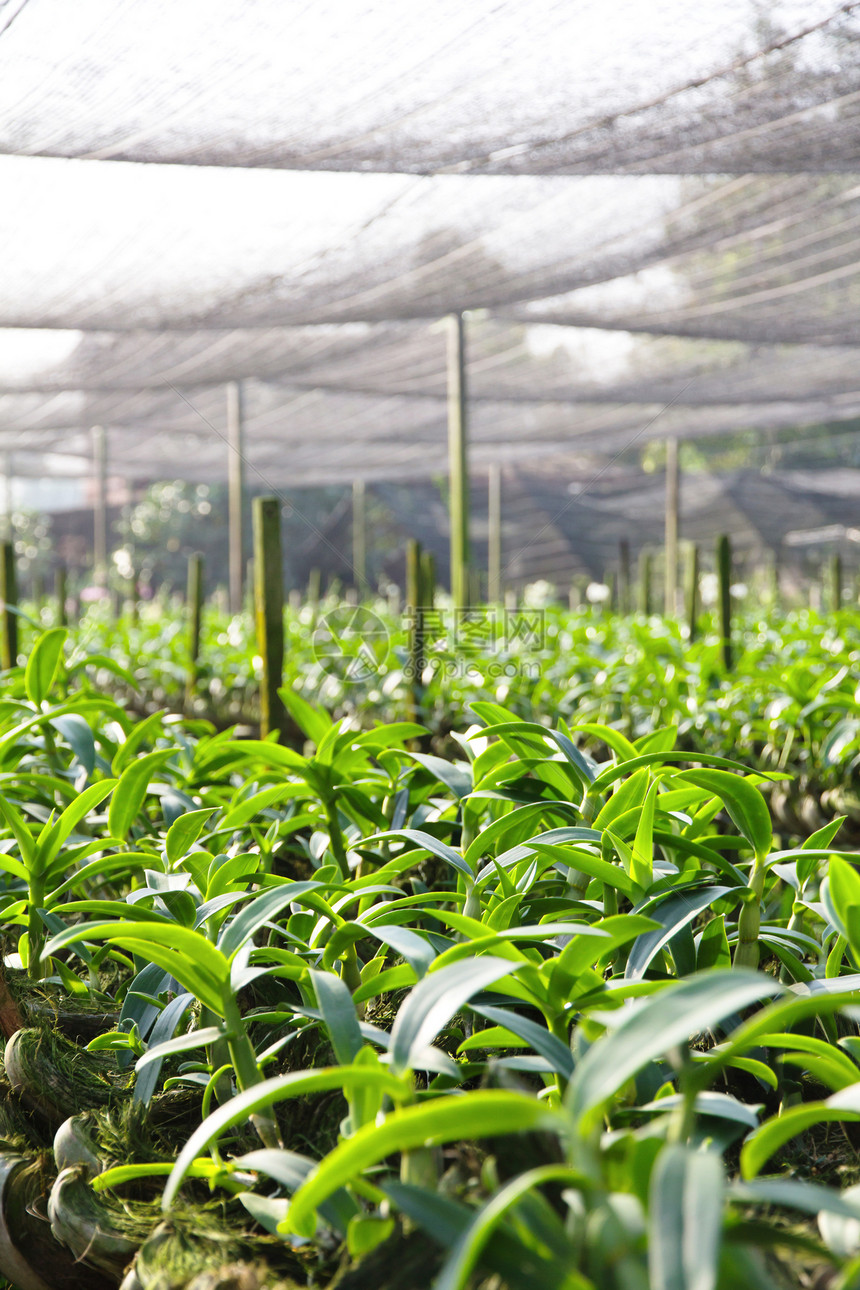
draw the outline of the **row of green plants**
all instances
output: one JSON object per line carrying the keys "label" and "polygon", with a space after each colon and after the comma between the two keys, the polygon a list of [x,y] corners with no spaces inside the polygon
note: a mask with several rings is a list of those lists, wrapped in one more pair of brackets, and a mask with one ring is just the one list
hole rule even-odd
{"label": "row of green plants", "polygon": [[[25,666],[5,674],[0,709],[0,904],[7,946],[2,1140],[12,1163],[0,1168],[0,1268],[15,1285],[63,1283],[36,1270],[19,1215],[47,1214],[56,1259],[67,1251],[79,1286],[88,1273],[127,1290],[185,1286],[214,1263],[255,1268],[259,1285],[485,1286],[679,1290],[790,1286],[815,1275],[844,1290],[860,1284],[860,1202],[854,1126],[860,1117],[860,876],[839,817],[800,837],[781,837],[767,800],[797,772],[777,763],[766,771],[693,745],[677,722],[605,713],[580,692],[574,721],[550,706],[520,714],[510,696],[473,697],[439,757],[422,722],[374,719],[362,709],[336,719],[303,697],[298,679],[281,693],[301,739],[295,747],[159,712],[135,719],[105,690],[104,674],[129,684],[111,650],[94,657],[57,627],[35,638]],[[786,721],[770,730],[779,753],[799,735]],[[814,673],[814,645],[796,663]]]}

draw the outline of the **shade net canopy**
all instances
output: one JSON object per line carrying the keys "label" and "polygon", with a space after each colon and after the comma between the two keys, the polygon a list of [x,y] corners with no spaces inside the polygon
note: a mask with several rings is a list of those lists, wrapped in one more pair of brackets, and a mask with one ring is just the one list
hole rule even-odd
{"label": "shade net canopy", "polygon": [[181,474],[199,481],[224,480],[227,460],[225,384],[241,381],[248,482],[264,487],[430,479],[446,473],[446,314],[466,311],[470,449],[476,472],[498,462],[520,470],[540,460],[561,477],[608,467],[624,451],[669,434],[685,439],[853,420],[860,415],[860,2],[725,0],[699,11],[678,0],[473,0],[473,4],[256,0],[245,4],[112,0],[6,0],[0,6],[0,443],[15,474],[89,474],[94,424],[106,429],[111,472],[140,483]]}
{"label": "shade net canopy", "polygon": [[857,5],[830,0],[726,0],[704,6],[669,0],[428,0],[420,5],[384,0],[360,7],[354,0],[211,0],[204,6],[194,0],[5,0],[0,10],[0,150],[11,153],[220,166],[420,173],[454,172],[504,174],[687,173],[851,170],[860,159],[860,89],[856,77]]}

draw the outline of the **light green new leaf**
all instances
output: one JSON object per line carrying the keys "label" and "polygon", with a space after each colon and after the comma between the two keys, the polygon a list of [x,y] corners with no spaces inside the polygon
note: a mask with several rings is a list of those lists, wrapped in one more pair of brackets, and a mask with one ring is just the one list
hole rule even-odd
{"label": "light green new leaf", "polygon": [[741,1175],[745,1179],[754,1178],[768,1160],[784,1143],[818,1123],[860,1120],[860,1081],[840,1091],[823,1101],[800,1104],[788,1107],[782,1114],[767,1121],[745,1141],[740,1158]]}
{"label": "light green new leaf", "polygon": [[49,694],[58,670],[68,632],[66,627],[55,627],[44,632],[37,639],[30,654],[25,671],[25,688],[29,699],[36,707],[40,707]]}
{"label": "light green new leaf", "polygon": [[181,859],[197,841],[211,816],[214,808],[204,808],[199,810],[185,812],[177,818],[167,831],[165,849],[168,861],[172,864]]}
{"label": "light green new leaf", "polygon": [[[383,1094],[396,1100],[409,1096],[411,1089],[380,1066],[356,1066],[339,1066],[300,1071],[273,1077],[251,1087],[220,1106],[197,1127],[178,1156],[167,1184],[162,1202],[163,1210],[168,1210],[195,1159],[209,1148],[224,1132],[238,1124],[246,1124],[250,1117],[263,1111],[277,1102],[312,1093],[340,1089],[347,1093],[364,1088],[376,1088]],[[341,1184],[336,1184],[321,1200],[336,1191]]]}
{"label": "light green new leaf", "polygon": [[317,891],[323,884],[311,881],[286,884],[268,889],[252,900],[228,925],[219,939],[219,948],[228,960],[233,958],[240,948],[268,921],[291,903],[309,892]]}
{"label": "light green new leaf", "polygon": [[483,956],[455,963],[428,974],[410,993],[400,1007],[391,1032],[391,1064],[394,1072],[400,1074],[412,1068],[413,1061],[425,1046],[431,1043],[439,1031],[472,995],[516,970],[517,965],[504,958]]}
{"label": "light green new leaf", "polygon": [[632,848],[632,857],[629,876],[643,889],[647,889],[653,880],[653,844],[654,823],[658,784],[656,780],[651,786],[644,801]]}
{"label": "light green new leaf", "polygon": [[301,1235],[313,1235],[314,1211],[334,1192],[367,1169],[394,1153],[435,1146],[461,1139],[473,1140],[502,1132],[506,1134],[542,1128],[563,1130],[563,1117],[531,1096],[499,1090],[486,1090],[442,1097],[394,1112],[380,1124],[367,1125],[328,1154],[294,1197],[286,1221],[287,1229]]}
{"label": "light green new leaf", "polygon": [[717,1283],[719,1250],[722,1229],[724,1176],[722,1163],[716,1153],[698,1152],[681,1145],[670,1145],[660,1152],[652,1174],[649,1198],[649,1229],[648,1254],[651,1290],[713,1290]]}
{"label": "light green new leaf", "polygon": [[774,839],[769,809],[760,791],[740,776],[718,769],[698,769],[680,773],[676,778],[683,782],[691,782],[720,798],[734,824],[754,849],[757,859],[763,860],[769,853]]}
{"label": "light green new leaf", "polygon": [[175,753],[176,749],[155,751],[138,758],[124,770],[114,791],[108,818],[108,826],[110,834],[121,841],[125,840],[142,807],[151,778]]}
{"label": "light green new leaf", "polygon": [[355,1008],[349,989],[342,980],[331,973],[311,969],[310,973],[320,1010],[337,1060],[343,1065],[347,1065],[355,1059],[364,1044]]}
{"label": "light green new leaf", "polygon": [[587,1132],[599,1122],[602,1108],[638,1070],[670,1049],[720,1022],[724,1018],[763,998],[780,993],[784,987],[763,974],[739,969],[700,974],[667,986],[634,1011],[612,1032],[593,1045],[578,1064],[568,1090],[567,1104],[581,1132]]}

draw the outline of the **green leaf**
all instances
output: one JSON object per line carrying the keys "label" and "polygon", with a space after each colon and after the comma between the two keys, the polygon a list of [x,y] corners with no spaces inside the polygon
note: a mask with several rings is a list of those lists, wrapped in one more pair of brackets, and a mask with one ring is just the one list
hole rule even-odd
{"label": "green leaf", "polygon": [[142,807],[151,778],[175,753],[176,749],[155,751],[140,757],[123,771],[114,791],[108,818],[108,826],[110,834],[121,841],[125,840]]}
{"label": "green leaf", "polygon": [[660,924],[660,928],[645,933],[637,938],[630,952],[625,971],[625,978],[629,980],[639,980],[644,978],[645,973],[656,954],[683,928],[687,926],[704,909],[725,896],[732,893],[732,888],[717,886],[709,886],[671,894],[663,900],[649,903],[646,907],[648,916]]}
{"label": "green leaf", "polygon": [[[283,1100],[312,1093],[340,1089],[347,1092],[365,1087],[378,1088],[383,1094],[399,1100],[410,1094],[408,1087],[379,1066],[336,1066],[280,1075],[261,1082],[239,1094],[220,1106],[197,1127],[181,1151],[173,1167],[162,1201],[162,1209],[168,1211],[184,1179],[198,1156],[209,1148],[227,1130],[239,1124],[246,1124],[250,1117]],[[320,1199],[325,1199],[339,1188],[337,1184]]]}
{"label": "green leaf", "polygon": [[26,692],[30,700],[36,707],[40,707],[49,694],[58,670],[68,632],[66,627],[56,627],[43,632],[37,639],[32,649],[26,666],[24,679]]}
{"label": "green leaf", "polygon": [[[474,1140],[503,1132],[507,1134],[543,1128],[563,1129],[563,1118],[533,1097],[500,1090],[486,1090],[437,1098],[393,1113],[380,1124],[366,1125],[331,1151],[295,1195],[287,1219],[288,1230],[307,1236],[314,1234],[313,1213],[332,1193],[393,1153],[440,1145],[461,1139]],[[164,1198],[167,1204],[176,1190]]]}
{"label": "green leaf", "polygon": [[430,973],[419,982],[400,1007],[391,1032],[391,1064],[393,1072],[400,1074],[410,1069],[424,1047],[430,1043],[438,1032],[472,995],[517,969],[510,960],[488,956],[458,962]]}
{"label": "green leaf", "polygon": [[763,998],[782,992],[782,987],[764,974],[737,969],[697,975],[665,987],[630,1014],[617,1028],[592,1046],[577,1065],[568,1089],[567,1102],[574,1119],[581,1123],[581,1132],[587,1132],[598,1122],[603,1107],[637,1071],[672,1048],[715,1025],[724,1018]]}
{"label": "green leaf", "polygon": [[279,689],[278,693],[290,715],[302,731],[318,747],[333,726],[332,720],[324,710],[313,708],[296,690],[286,686]]}
{"label": "green leaf", "polygon": [[397,838],[402,838],[412,842],[418,847],[431,853],[444,860],[459,872],[470,879],[473,877],[473,871],[460,853],[450,846],[429,834],[420,830],[412,829],[401,829],[375,835],[366,839],[365,845]]}
{"label": "green leaf", "polygon": [[651,786],[645,799],[633,843],[630,876],[641,888],[647,889],[653,880],[653,869],[654,823],[658,786],[657,780]]}
{"label": "green leaf", "polygon": [[722,1164],[718,1156],[711,1152],[697,1152],[681,1145],[670,1145],[662,1150],[656,1161],[650,1185],[648,1258],[651,1290],[715,1290],[717,1279],[722,1223],[724,1176]]}
{"label": "green leaf", "polygon": [[814,1125],[827,1122],[856,1121],[860,1118],[860,1083],[856,1083],[839,1091],[824,1101],[801,1104],[788,1107],[782,1114],[769,1120],[746,1139],[741,1151],[740,1164],[741,1174],[744,1179],[754,1178],[772,1155],[786,1142]]}
{"label": "green leaf", "polygon": [[481,1208],[455,1242],[448,1258],[434,1284],[433,1290],[465,1290],[471,1275],[478,1263],[484,1248],[493,1235],[495,1229],[507,1213],[528,1193],[546,1183],[561,1183],[577,1189],[589,1186],[590,1180],[573,1167],[558,1164],[551,1164],[530,1169],[509,1181]]}
{"label": "green leaf", "polygon": [[734,824],[753,848],[757,859],[764,860],[772,847],[773,835],[770,813],[761,792],[744,778],[719,769],[699,769],[680,772],[676,779],[685,782],[691,782],[720,798]]}
{"label": "green leaf", "polygon": [[330,973],[311,969],[309,974],[313,983],[318,1003],[337,1061],[342,1065],[347,1065],[353,1061],[364,1045],[354,1004],[349,989],[341,979]]}
{"label": "green leaf", "polygon": [[249,939],[268,921],[287,906],[301,896],[320,889],[322,884],[312,881],[287,884],[268,889],[251,901],[227,926],[219,939],[219,949],[230,961]]}
{"label": "green leaf", "polygon": [[168,861],[172,864],[180,860],[197,841],[211,816],[214,808],[204,808],[199,810],[184,812],[168,829],[165,842],[165,849]]}

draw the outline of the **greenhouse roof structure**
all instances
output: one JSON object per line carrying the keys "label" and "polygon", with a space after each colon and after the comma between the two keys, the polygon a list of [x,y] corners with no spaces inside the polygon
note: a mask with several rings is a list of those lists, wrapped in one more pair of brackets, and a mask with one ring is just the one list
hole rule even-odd
{"label": "greenhouse roof structure", "polygon": [[433,477],[446,471],[446,314],[464,313],[472,465],[559,460],[584,452],[609,460],[637,441],[849,420],[860,416],[860,2],[723,0],[703,9],[678,0],[430,0],[209,2],[193,0],[2,0],[0,7],[0,444],[20,474],[90,474],[93,424],[105,427],[112,471],[141,482],[185,472],[202,481],[225,478],[226,385],[241,380],[247,468],[269,487]]}

